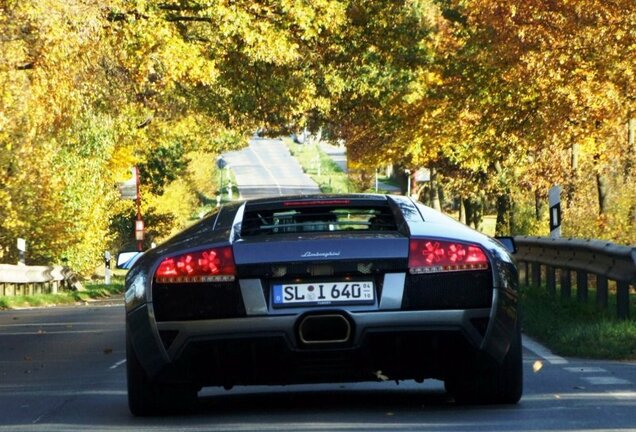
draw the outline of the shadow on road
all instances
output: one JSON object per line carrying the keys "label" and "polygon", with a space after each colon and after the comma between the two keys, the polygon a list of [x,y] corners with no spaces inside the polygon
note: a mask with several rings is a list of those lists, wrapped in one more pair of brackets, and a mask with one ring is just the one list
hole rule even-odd
{"label": "shadow on road", "polygon": [[323,390],[287,390],[267,392],[248,393],[242,391],[236,394],[231,391],[212,395],[204,393],[200,395],[198,409],[199,413],[216,412],[228,413],[232,412],[252,415],[261,413],[278,414],[293,412],[315,411],[318,406],[322,412],[329,411],[337,412],[348,411],[385,411],[417,409],[429,406],[436,411],[445,406],[455,406],[450,396],[441,389],[423,389],[406,388],[402,390],[395,388],[387,390],[365,389],[336,389],[332,388]]}

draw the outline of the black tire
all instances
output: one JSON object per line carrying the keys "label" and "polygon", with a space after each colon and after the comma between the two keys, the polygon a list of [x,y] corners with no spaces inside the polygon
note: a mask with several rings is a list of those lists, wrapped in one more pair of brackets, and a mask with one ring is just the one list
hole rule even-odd
{"label": "black tire", "polygon": [[475,370],[472,376],[454,376],[445,381],[446,390],[452,395],[457,403],[464,404],[517,404],[522,396],[523,388],[522,347],[520,330],[517,329],[514,338],[502,364],[494,364],[490,363],[483,368]]}
{"label": "black tire", "polygon": [[131,343],[127,336],[126,345],[128,403],[130,412],[136,416],[148,416],[185,413],[193,409],[197,400],[197,390],[190,386],[159,383],[150,380],[140,363]]}

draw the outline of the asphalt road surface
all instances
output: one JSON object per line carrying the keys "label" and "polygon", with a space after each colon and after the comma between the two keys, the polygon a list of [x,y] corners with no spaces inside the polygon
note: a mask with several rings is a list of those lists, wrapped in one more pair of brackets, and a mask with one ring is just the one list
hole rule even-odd
{"label": "asphalt road surface", "polygon": [[239,191],[240,199],[248,199],[275,196],[316,193],[320,192],[316,183],[303,172],[296,159],[291,156],[288,148],[282,141],[273,139],[255,138],[250,141],[249,146],[240,151],[225,153],[223,157],[229,165],[235,176]]}
{"label": "asphalt road surface", "polygon": [[528,340],[524,341],[525,392],[522,401],[517,406],[457,406],[446,394],[441,383],[433,380],[420,384],[412,382],[289,386],[285,387],[244,387],[231,390],[205,389],[200,393],[199,404],[193,413],[185,416],[152,418],[134,418],[128,413],[125,380],[124,310],[120,302],[113,304],[11,311],[0,311],[0,431],[176,431],[395,431],[636,431],[636,363],[587,361],[561,358],[553,355]]}

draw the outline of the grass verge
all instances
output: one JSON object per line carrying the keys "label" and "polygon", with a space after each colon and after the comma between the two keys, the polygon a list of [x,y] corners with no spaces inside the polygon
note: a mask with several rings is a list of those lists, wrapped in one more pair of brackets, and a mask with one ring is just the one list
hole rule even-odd
{"label": "grass verge", "polygon": [[556,353],[563,356],[603,359],[630,360],[636,360],[636,320],[619,320],[608,310],[604,310],[593,304],[564,299],[547,294],[545,289],[522,287],[521,294],[522,320],[524,332],[547,346]]}
{"label": "grass verge", "polygon": [[337,164],[325,153],[320,148],[317,144],[297,144],[290,140],[284,140],[288,146],[292,155],[296,158],[306,174],[310,176],[318,185],[321,191],[325,193],[353,193],[358,191],[356,184],[349,179],[347,173],[343,172]]}
{"label": "grass verge", "polygon": [[39,307],[69,305],[88,302],[93,300],[106,298],[123,293],[124,289],[124,275],[117,274],[112,277],[110,285],[90,281],[84,283],[85,291],[66,291],[55,294],[40,294],[17,296],[10,296],[0,297],[0,309],[11,309],[31,307]]}

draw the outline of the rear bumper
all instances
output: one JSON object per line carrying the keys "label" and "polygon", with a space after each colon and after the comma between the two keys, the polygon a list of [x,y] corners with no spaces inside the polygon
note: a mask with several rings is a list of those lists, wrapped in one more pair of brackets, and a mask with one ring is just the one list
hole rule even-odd
{"label": "rear bumper", "polygon": [[152,316],[152,306],[145,305],[128,314],[127,323],[130,337],[141,362],[150,376],[161,381],[186,381],[203,386],[212,385],[287,384],[295,383],[364,381],[382,379],[406,379],[443,378],[454,371],[469,367],[480,357],[499,362],[507,350],[508,335],[497,330],[509,327],[501,318],[507,316],[499,295],[495,295],[494,308],[460,310],[352,312],[338,309],[323,310],[318,313],[342,314],[351,324],[351,334],[346,343],[323,346],[305,346],[298,335],[298,325],[303,315],[266,316],[216,320],[155,322]]}

